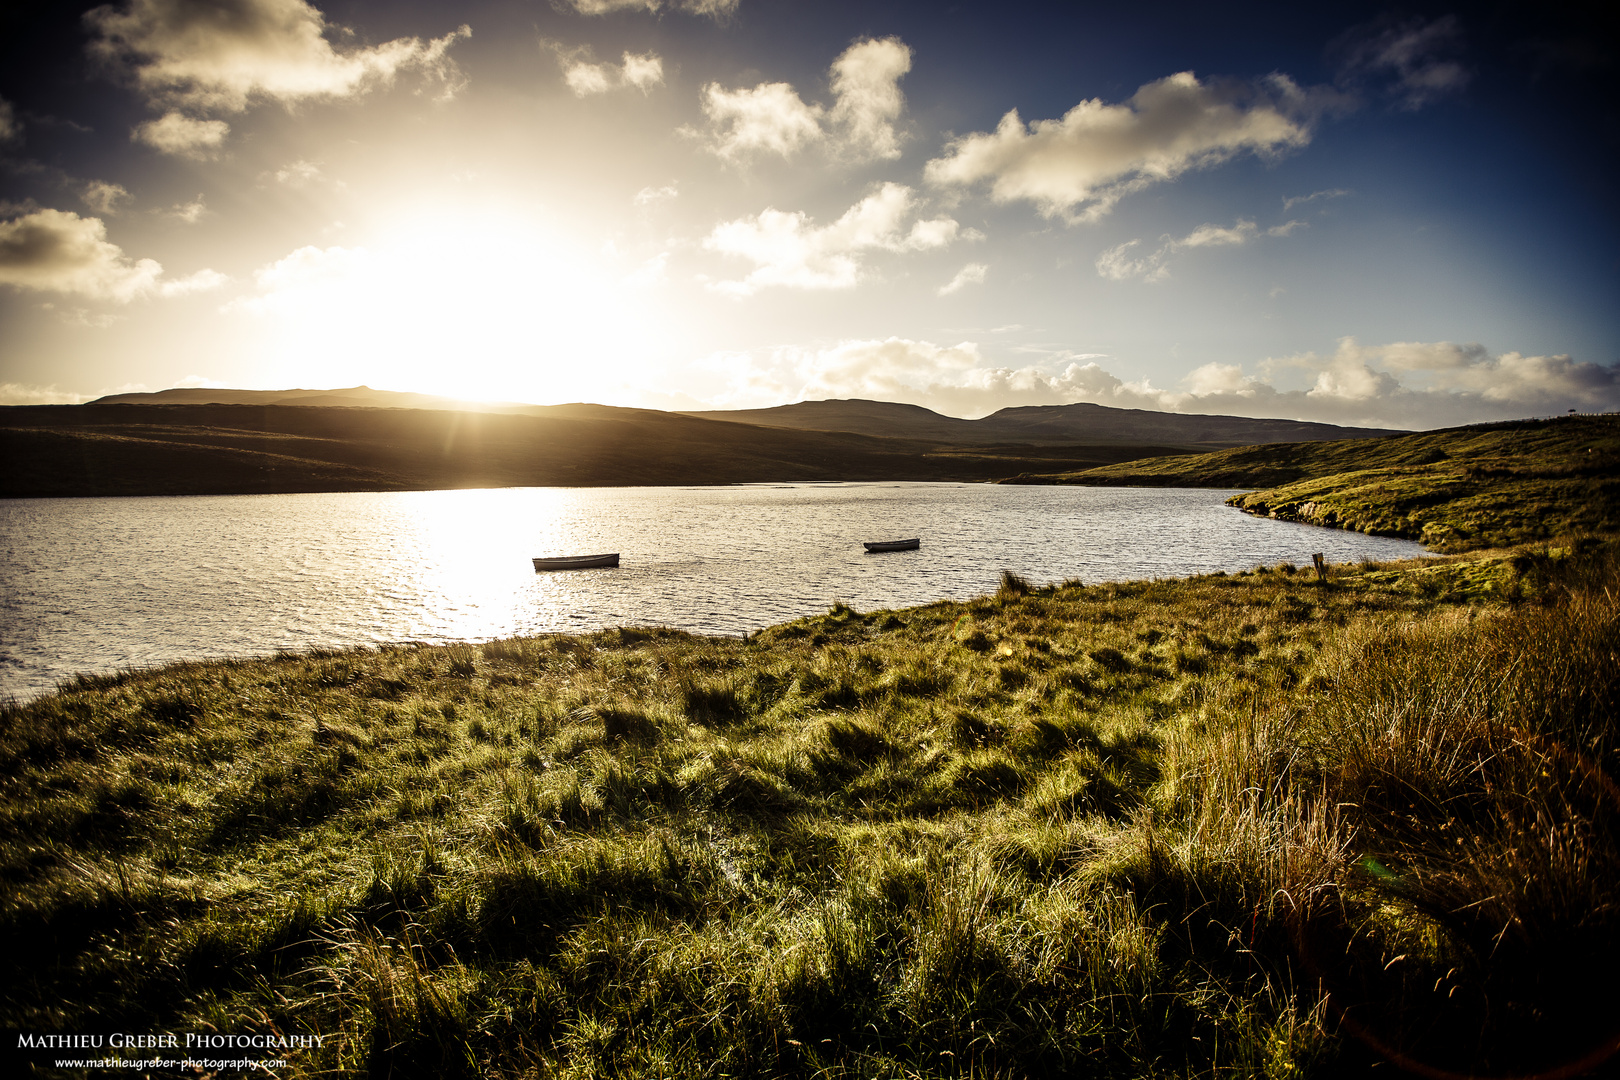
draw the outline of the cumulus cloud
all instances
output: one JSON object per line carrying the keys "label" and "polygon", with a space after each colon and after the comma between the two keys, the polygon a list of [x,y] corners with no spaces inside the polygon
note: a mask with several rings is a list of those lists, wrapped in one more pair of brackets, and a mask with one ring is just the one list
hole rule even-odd
{"label": "cumulus cloud", "polygon": [[959,223],[948,217],[919,219],[912,189],[890,181],[856,204],[830,225],[816,227],[805,213],[768,209],[755,216],[718,224],[703,242],[705,249],[750,260],[756,268],[743,279],[718,282],[711,288],[743,297],[773,285],[809,289],[841,289],[853,287],[863,277],[865,256],[873,251],[904,252],[943,248],[959,237]]}
{"label": "cumulus cloud", "polygon": [[163,268],[151,258],[132,262],[118,246],[106,240],[105,224],[98,218],[80,218],[76,213],[45,208],[0,224],[0,283],[27,290],[56,292],[124,303],[155,289]]}
{"label": "cumulus cloud", "polygon": [[987,279],[988,267],[985,263],[967,263],[951,280],[937,291],[940,296],[949,295],[958,291],[970,284],[981,284]]}
{"label": "cumulus cloud", "polygon": [[471,35],[466,25],[436,39],[402,38],[376,46],[336,49],[327,38],[328,26],[322,13],[304,0],[128,0],[127,7],[102,6],[89,11],[83,19],[95,37],[89,47],[91,54],[129,77],[149,101],[199,111],[241,112],[256,98],[290,105],[310,99],[351,97],[392,82],[400,72],[417,71],[440,84],[444,96],[452,95],[464,82],[448,51],[455,41]]}
{"label": "cumulus cloud", "polygon": [[117,212],[121,203],[131,198],[130,193],[120,185],[100,180],[92,180],[83,185],[80,190],[80,197],[86,206],[102,215],[111,215]]}
{"label": "cumulus cloud", "polygon": [[752,88],[728,90],[717,83],[708,83],[701,92],[701,104],[712,130],[711,150],[723,159],[733,161],[761,152],[789,157],[802,147],[823,137],[821,123],[825,110],[819,106],[805,103],[789,83],[761,83]]}
{"label": "cumulus cloud", "polygon": [[596,61],[589,46],[571,49],[557,44],[551,44],[563,69],[564,82],[576,96],[583,97],[623,88],[639,89],[645,94],[652,86],[663,83],[663,67],[661,58],[653,53],[637,54],[624,51],[621,64]]}
{"label": "cumulus cloud", "polygon": [[1270,156],[1309,143],[1312,118],[1328,103],[1321,91],[1305,92],[1285,76],[1274,75],[1260,85],[1200,82],[1192,72],[1182,72],[1143,86],[1127,102],[1110,105],[1096,99],[1081,102],[1059,119],[1024,123],[1016,109],[1006,113],[993,133],[975,133],[952,140],[943,156],[928,163],[925,175],[934,185],[965,187],[987,182],[995,202],[1030,201],[1047,217],[1062,217],[1071,224],[1099,219],[1127,194],[1176,177],[1189,170],[1217,164],[1245,151]]}
{"label": "cumulus cloud", "polygon": [[840,144],[848,155],[862,159],[894,160],[901,156],[900,139],[895,126],[904,108],[904,98],[897,83],[911,68],[911,50],[896,37],[858,41],[837,58],[830,69],[830,86],[836,100],[828,119],[841,136]]}
{"label": "cumulus cloud", "polygon": [[229,279],[208,268],[186,278],[161,281],[162,266],[152,259],[130,260],[120,248],[106,239],[105,224],[98,218],[82,218],[71,212],[43,208],[0,224],[0,284],[31,291],[52,292],[121,303],[152,293],[165,297],[179,296],[217,287]]}
{"label": "cumulus cloud", "polygon": [[1342,74],[1348,81],[1357,82],[1370,78],[1388,78],[1387,92],[1405,109],[1416,110],[1440,98],[1463,90],[1472,79],[1471,72],[1454,57],[1462,48],[1462,27],[1455,15],[1448,15],[1429,21],[1418,19],[1395,21],[1385,20],[1355,29],[1336,45],[1342,57]]}
{"label": "cumulus cloud", "polygon": [[1257,237],[1285,237],[1305,224],[1295,219],[1262,231],[1253,220],[1239,218],[1231,227],[1205,223],[1180,239],[1163,236],[1159,247],[1151,252],[1137,253],[1141,240],[1134,239],[1103,251],[1094,262],[1100,276],[1116,280],[1140,279],[1147,282],[1159,282],[1169,277],[1170,271],[1168,261],[1173,254],[1191,248],[1242,246]]}
{"label": "cumulus cloud", "polygon": [[[1620,408],[1620,369],[1575,361],[1566,356],[1524,356],[1514,351],[1493,356],[1481,346],[1439,342],[1362,346],[1347,338],[1327,357],[1309,353],[1260,363],[1261,375],[1247,376],[1240,365],[1210,362],[1193,369],[1172,388],[1156,388],[1149,380],[1124,380],[1101,365],[1097,355],[1056,354],[1039,364],[1015,366],[991,362],[972,341],[948,345],[893,337],[883,340],[850,340],[823,349],[777,349],[765,356],[735,355],[712,359],[708,366],[731,384],[718,398],[739,405],[774,401],[860,397],[914,403],[954,416],[982,416],[1005,407],[1089,402],[1116,407],[1186,413],[1278,417],[1361,426],[1417,429],[1558,413],[1570,408],[1592,411]],[[1268,378],[1284,370],[1304,372],[1307,388],[1280,390]]]}
{"label": "cumulus cloud", "polygon": [[734,162],[758,154],[775,154],[787,158],[810,144],[824,143],[834,154],[852,160],[891,160],[900,156],[900,134],[895,126],[905,106],[898,84],[911,67],[911,50],[896,37],[860,40],[841,53],[828,72],[835,103],[829,108],[804,101],[792,84],[778,82],[731,90],[711,82],[702,89],[701,102],[710,127],[710,149],[723,159]]}
{"label": "cumulus cloud", "polygon": [[145,122],[132,129],[131,141],[143,143],[163,153],[199,160],[209,159],[221,148],[230,128],[227,122],[220,120],[200,120],[172,110],[159,119]]}

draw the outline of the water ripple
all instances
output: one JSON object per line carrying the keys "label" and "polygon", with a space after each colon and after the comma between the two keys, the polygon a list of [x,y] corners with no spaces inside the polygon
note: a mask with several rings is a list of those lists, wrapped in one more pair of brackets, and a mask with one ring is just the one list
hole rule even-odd
{"label": "water ripple", "polygon": [[[203,657],[266,655],[279,649],[421,641],[440,642],[631,624],[672,626],[704,633],[735,634],[826,609],[835,599],[865,610],[971,597],[993,590],[1003,568],[1040,582],[1168,577],[1309,559],[1314,550],[1335,561],[1419,555],[1416,544],[1252,518],[1222,504],[1227,491],[883,483],[734,486],[718,488],[511,489],[390,493],[0,501],[0,695],[27,698],[74,674]],[[621,569],[535,574],[531,556],[621,551]],[[922,550],[869,556],[860,541],[922,536]]]}

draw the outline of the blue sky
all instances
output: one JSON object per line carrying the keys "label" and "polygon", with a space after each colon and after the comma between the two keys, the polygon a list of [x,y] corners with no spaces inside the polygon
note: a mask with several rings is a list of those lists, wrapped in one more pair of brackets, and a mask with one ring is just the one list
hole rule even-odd
{"label": "blue sky", "polygon": [[753,407],[834,396],[909,401],[964,417],[1015,405],[1071,402],[1415,427],[1620,406],[1613,18],[1579,6],[795,3],[766,0],[599,0],[447,4],[272,0],[121,0],[109,5],[20,4],[0,31],[0,403],[74,401],[129,388],[370,385],[472,398],[693,408]]}

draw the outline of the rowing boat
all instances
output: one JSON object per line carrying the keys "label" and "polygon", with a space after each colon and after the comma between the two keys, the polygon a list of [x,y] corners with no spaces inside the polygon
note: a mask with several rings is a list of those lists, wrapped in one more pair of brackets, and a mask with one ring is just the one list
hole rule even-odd
{"label": "rowing boat", "polygon": [[920,546],[920,537],[902,540],[888,541],[863,542],[864,547],[868,553],[877,553],[910,550],[917,550]]}
{"label": "rowing boat", "polygon": [[620,554],[615,552],[606,554],[554,557],[537,557],[532,559],[535,571],[565,570],[607,567],[619,567]]}

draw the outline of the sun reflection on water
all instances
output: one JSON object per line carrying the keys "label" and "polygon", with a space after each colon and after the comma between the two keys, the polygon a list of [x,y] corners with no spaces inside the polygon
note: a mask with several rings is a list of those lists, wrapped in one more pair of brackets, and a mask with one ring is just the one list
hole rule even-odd
{"label": "sun reflection on water", "polygon": [[[838,599],[863,610],[966,598],[992,591],[1003,568],[1041,582],[1077,577],[1089,582],[1234,570],[1327,552],[1330,561],[1419,555],[1417,544],[1247,517],[1221,504],[1224,492],[916,484],[801,484],[677,489],[525,489],[130,499],[9,500],[0,504],[0,532],[9,547],[0,565],[0,694],[32,695],[73,674],[202,657],[261,655],[283,649],[469,640],[625,625],[665,625],[705,633],[736,634],[818,611]],[[535,573],[533,556],[621,552],[620,569]],[[922,550],[868,557],[861,540],[923,536]]]}

